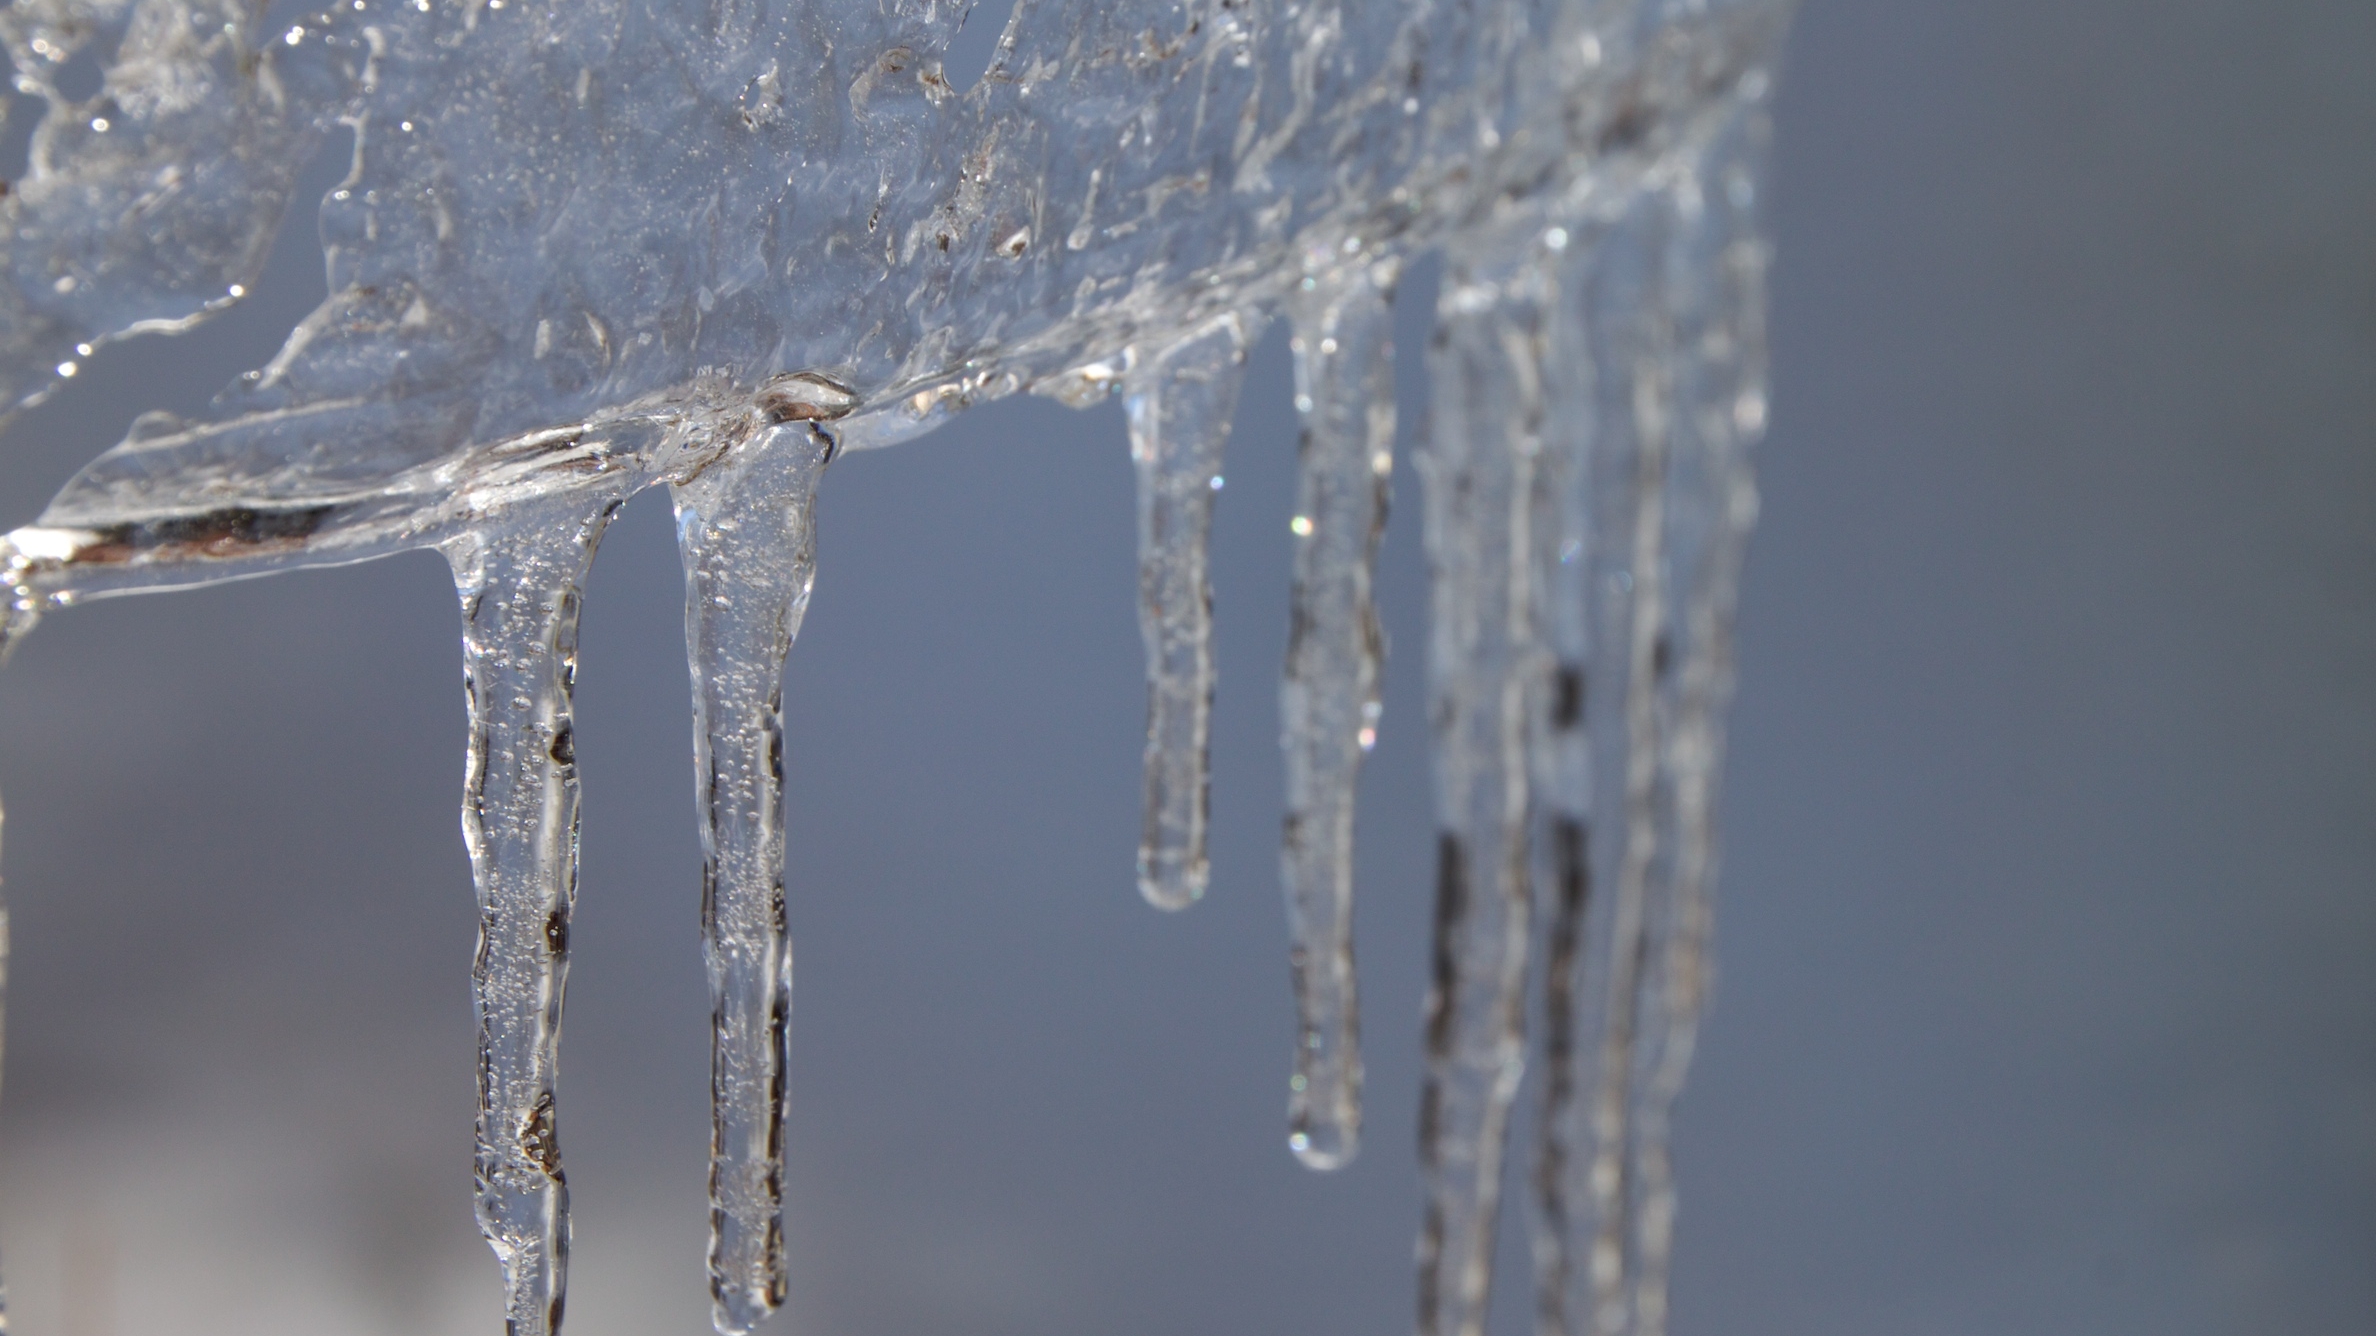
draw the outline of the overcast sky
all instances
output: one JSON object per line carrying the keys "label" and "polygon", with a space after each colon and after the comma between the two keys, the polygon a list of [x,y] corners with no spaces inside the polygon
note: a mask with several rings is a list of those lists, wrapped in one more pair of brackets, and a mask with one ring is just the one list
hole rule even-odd
{"label": "overcast sky", "polygon": [[[1676,1336],[2364,1336],[2376,1327],[2376,86],[2376,9],[2359,0],[1807,0],[1779,100],[1774,414],[1743,606],[1718,939],[1720,990],[1680,1112]],[[1278,892],[1275,680],[1284,645],[1293,423],[1283,340],[1257,355],[1221,499],[1214,893],[1185,916],[1147,910],[1131,886],[1142,709],[1128,465],[1119,412],[1007,402],[919,443],[839,462],[825,485],[819,590],[789,678],[796,996],[792,1316],[776,1328],[819,1336],[1380,1336],[1409,1328],[1418,1016],[1430,887],[1415,477],[1402,471],[1382,581],[1394,657],[1359,830],[1371,1105],[1364,1157],[1336,1176],[1303,1172],[1282,1145],[1289,1012]],[[17,1331],[37,1336],[487,1333],[499,1319],[495,1269],[469,1219],[471,895],[455,823],[462,743],[454,610],[441,564],[421,554],[372,566],[94,606],[48,623],[0,677],[0,771],[15,938],[0,1152],[0,1223]],[[569,1330],[581,1336],[702,1332],[705,1037],[676,564],[662,499],[646,496],[613,529],[587,597],[580,699],[586,838],[560,1115],[579,1221]],[[255,299],[193,337],[117,348],[7,435],[0,524],[18,524],[143,407],[192,405],[269,353],[322,287],[302,221]],[[1525,1330],[1514,1286],[1494,1333]]]}

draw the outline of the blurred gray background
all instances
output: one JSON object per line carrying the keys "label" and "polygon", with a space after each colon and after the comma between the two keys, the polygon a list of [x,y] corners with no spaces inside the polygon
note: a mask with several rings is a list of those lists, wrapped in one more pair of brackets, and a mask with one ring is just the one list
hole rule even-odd
{"label": "blurred gray background", "polygon": [[[1807,0],[1779,101],[1774,415],[1742,617],[1714,1012],[1681,1111],[1676,1336],[2376,1333],[2376,7],[2358,0]],[[1292,422],[1278,337],[1256,359],[1222,499],[1215,893],[1182,917],[1147,910],[1131,887],[1142,691],[1121,416],[1010,401],[917,444],[840,462],[826,485],[819,591],[789,679],[797,989],[791,1315],[776,1328],[822,1336],[1370,1336],[1408,1330],[1417,1189],[1412,1150],[1429,836],[1420,701],[1421,569],[1407,469],[1382,577],[1394,653],[1360,834],[1371,1103],[1365,1155],[1334,1177],[1302,1172],[1281,1144],[1290,1019],[1276,881],[1275,675],[1283,652]],[[45,625],[0,678],[0,774],[15,938],[0,1141],[0,1227],[17,1330],[30,1336],[492,1332],[496,1272],[469,1219],[471,897],[456,826],[461,734],[455,615],[441,565],[420,554],[367,567],[93,606]],[[581,701],[586,860],[565,1049],[564,1140],[578,1211],[572,1333],[701,1333],[705,1043],[677,575],[663,499],[647,495],[613,529],[587,599]],[[305,216],[255,299],[191,338],[121,346],[7,435],[0,524],[16,525],[147,406],[190,407],[271,352],[323,283]],[[1498,1336],[1524,1330],[1517,1228],[1507,1230]]]}

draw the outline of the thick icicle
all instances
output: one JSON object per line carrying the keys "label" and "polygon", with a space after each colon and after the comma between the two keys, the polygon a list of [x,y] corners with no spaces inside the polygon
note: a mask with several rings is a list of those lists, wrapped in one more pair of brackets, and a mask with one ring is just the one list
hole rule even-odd
{"label": "thick icicle", "polygon": [[1132,456],[1137,470],[1141,626],[1148,656],[1149,716],[1145,760],[1145,812],[1137,875],[1142,895],[1159,908],[1179,910],[1201,898],[1207,885],[1208,752],[1214,677],[1207,553],[1215,494],[1221,486],[1222,457],[1236,407],[1250,334],[1241,319],[1231,315],[1131,370],[1124,387]]}
{"label": "thick icicle", "polygon": [[1538,306],[1525,269],[1455,256],[1447,267],[1430,367],[1434,395],[1430,439],[1420,458],[1431,582],[1430,680],[1439,827],[1437,889],[1420,1134],[1427,1198],[1418,1249],[1420,1336],[1479,1336],[1485,1321],[1508,1109],[1523,1070],[1524,988],[1530,917],[1526,808],[1528,789],[1526,710],[1531,687],[1542,677],[1531,608],[1536,594],[1528,564],[1531,492],[1544,407],[1537,350]]}
{"label": "thick icicle", "polygon": [[813,513],[817,484],[834,447],[832,439],[809,422],[794,422],[758,434],[672,492],[687,583],[686,632],[693,689],[697,800],[702,828],[704,948],[712,1000],[712,1124],[710,1278],[715,1326],[739,1336],[784,1302],[787,1284],[781,1216],[791,968],[784,886],[782,672],[814,583]]}
{"label": "thick icicle", "polygon": [[561,1325],[569,1240],[567,1192],[556,1135],[556,1065],[578,857],[578,792],[572,714],[580,588],[616,500],[593,512],[530,510],[446,544],[462,605],[469,730],[462,826],[478,893],[480,928],[473,973],[479,1034],[479,1097],[475,1165],[477,1222],[505,1268],[507,1336],[552,1336]]}
{"label": "thick icicle", "polygon": [[[1602,231],[1589,255],[1570,267],[1546,355],[1587,366],[1553,416],[1572,427],[1554,443],[1570,474],[1559,504],[1564,536],[1538,544],[1538,567],[1592,608],[1586,622],[1547,621],[1546,632],[1577,676],[1573,710],[1540,719],[1551,763],[1542,814],[1552,830],[1573,829],[1574,913],[1553,926],[1547,970],[1548,1063],[1537,1177],[1539,1330],[1653,1336],[1664,1331],[1674,1200],[1666,1146],[1669,1109],[1683,1077],[1706,992],[1707,888],[1714,871],[1714,787],[1731,672],[1729,633],[1741,551],[1756,505],[1746,448],[1763,426],[1762,245],[1753,227],[1763,108],[1749,98],[1680,173]],[[1584,848],[1582,815],[1595,785],[1618,805],[1599,821],[1603,848]],[[1609,885],[1606,908],[1585,904],[1585,885]]]}
{"label": "thick icicle", "polygon": [[1309,1168],[1332,1169],[1349,1162],[1358,1151],[1362,1081],[1352,934],[1353,898],[1352,858],[1356,784],[1362,758],[1375,741],[1379,715],[1379,667],[1383,649],[1372,596],[1375,563],[1389,498],[1395,426],[1389,293],[1363,272],[1295,306],[1296,406],[1302,421],[1290,638],[1281,697],[1287,792],[1282,861],[1298,1027],[1289,1105],[1289,1147]]}

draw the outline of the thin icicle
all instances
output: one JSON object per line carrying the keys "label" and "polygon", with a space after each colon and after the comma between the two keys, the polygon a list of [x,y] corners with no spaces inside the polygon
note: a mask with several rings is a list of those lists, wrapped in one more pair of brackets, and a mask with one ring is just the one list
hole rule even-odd
{"label": "thin icicle", "polygon": [[787,1087],[791,960],[784,887],[782,672],[813,587],[815,491],[834,444],[824,431],[801,421],[763,431],[672,492],[687,583],[686,632],[693,690],[697,799],[702,831],[704,949],[712,1000],[712,1120],[710,1284],[717,1330],[741,1336],[785,1301],[788,1279],[782,1232],[783,1132]]}
{"label": "thin icicle", "polygon": [[[4,1058],[5,1020],[5,1005],[10,945],[8,909],[4,889],[0,887],[0,1058]],[[4,1274],[0,1274],[0,1336],[5,1336],[9,1328]],[[0,1061],[0,1068],[4,1068],[4,1061]]]}
{"label": "thin icicle", "polygon": [[1544,408],[1537,353],[1538,301],[1522,268],[1473,265],[1458,256],[1448,265],[1430,361],[1434,394],[1431,439],[1420,457],[1431,581],[1430,669],[1439,834],[1433,961],[1426,1020],[1427,1071],[1419,1126],[1427,1199],[1418,1250],[1420,1336],[1478,1336],[1485,1322],[1508,1109],[1523,1070],[1524,986],[1529,927],[1527,700],[1540,674],[1529,566],[1532,480]]}
{"label": "thin icicle", "polygon": [[562,1321],[569,1242],[568,1201],[556,1131],[556,1065],[578,857],[578,785],[571,716],[581,586],[600,537],[618,503],[613,499],[591,513],[529,511],[446,544],[462,605],[469,732],[462,825],[478,895],[481,926],[473,972],[479,1035],[479,1097],[475,1165],[477,1221],[505,1271],[507,1336],[553,1336]]}
{"label": "thin icicle", "polygon": [[1766,134],[1763,106],[1753,101],[1739,109],[1704,151],[1696,170],[1670,189],[1676,228],[1665,258],[1674,354],[1668,403],[1673,444],[1666,467],[1664,541],[1668,637],[1653,652],[1660,673],[1660,856],[1650,950],[1645,954],[1632,1156],[1636,1193],[1634,1310],[1637,1336],[1664,1336],[1676,1201],[1668,1148],[1671,1107],[1685,1077],[1708,994],[1709,892],[1716,865],[1715,794],[1722,747],[1722,720],[1734,677],[1731,635],[1742,555],[1758,507],[1748,448],[1764,423],[1763,277],[1765,248],[1756,226],[1756,202]]}
{"label": "thin icicle", "polygon": [[1585,1042],[1578,992],[1588,923],[1593,917],[1592,739],[1601,730],[1594,709],[1625,678],[1616,666],[1597,659],[1612,640],[1593,634],[1591,611],[1602,603],[1593,581],[1615,577],[1593,545],[1610,527],[1595,523],[1591,507],[1603,492],[1591,470],[1596,451],[1609,435],[1599,429],[1597,393],[1608,387],[1572,318],[1577,291],[1608,239],[1565,226],[1546,230],[1538,262],[1544,275],[1548,314],[1541,347],[1548,409],[1536,488],[1532,564],[1544,594],[1536,609],[1551,678],[1529,715],[1542,962],[1545,997],[1541,1050],[1542,1109],[1532,1167],[1537,1336],[1583,1336],[1585,1310],[1570,1310],[1568,1241],[1584,1205],[1570,1196],[1570,1170],[1591,1150],[1574,1133],[1574,1111],[1587,1074],[1579,1068]]}
{"label": "thin icicle", "polygon": [[1139,890],[1157,908],[1180,910],[1200,899],[1207,886],[1208,752],[1214,677],[1207,556],[1215,493],[1220,489],[1222,459],[1242,382],[1249,331],[1232,315],[1132,370],[1125,384],[1125,404],[1137,477],[1141,623],[1148,655],[1149,717],[1145,761],[1145,816],[1138,864]]}
{"label": "thin icicle", "polygon": [[[1646,708],[1657,641],[1657,539],[1663,435],[1643,434],[1667,354],[1649,341],[1645,314],[1657,297],[1655,265],[1664,218],[1654,196],[1644,196],[1603,227],[1562,231],[1567,251],[1545,344],[1545,360],[1565,369],[1555,378],[1535,566],[1548,582],[1542,629],[1556,657],[1552,687],[1536,716],[1538,828],[1546,837],[1551,915],[1546,936],[1543,1106],[1534,1172],[1538,1336],[1623,1332],[1628,1310],[1609,1301],[1628,1272],[1625,1249],[1606,1245],[1612,1209],[1625,1201],[1623,1148],[1598,1101],[1616,1081],[1622,1116],[1625,1061],[1614,1052],[1630,1049],[1630,984],[1637,951],[1612,944],[1638,938],[1642,870],[1628,863],[1651,849],[1638,765],[1655,756]],[[1608,804],[1595,811],[1595,789]]]}
{"label": "thin icicle", "polygon": [[[1540,724],[1557,763],[1540,805],[1548,829],[1575,831],[1576,914],[1550,932],[1545,1110],[1537,1169],[1539,1330],[1543,1335],[1660,1336],[1675,1213],[1666,1132],[1706,995],[1707,889],[1714,867],[1714,789],[1730,670],[1729,628],[1742,546],[1756,507],[1746,448],[1763,427],[1762,247],[1752,227],[1763,112],[1752,102],[1726,123],[1687,172],[1643,197],[1569,270],[1547,355],[1587,367],[1553,416],[1572,427],[1554,442],[1571,475],[1556,511],[1570,531],[1557,546],[1538,544],[1538,567],[1591,601],[1592,614],[1581,626],[1549,620],[1546,632],[1577,673],[1572,736],[1549,717]],[[1617,804],[1597,821],[1601,848],[1586,849],[1582,816],[1594,785]],[[1583,888],[1600,880],[1610,887],[1606,907],[1587,904]]]}
{"label": "thin icicle", "polygon": [[1672,661],[1667,635],[1665,574],[1661,557],[1670,411],[1667,363],[1672,339],[1654,306],[1640,312],[1648,350],[1638,363],[1632,388],[1635,441],[1627,589],[1631,597],[1623,608],[1625,669],[1621,754],[1617,766],[1622,807],[1615,815],[1619,844],[1605,977],[1606,1009],[1596,1094],[1588,1109],[1594,1145],[1588,1173],[1596,1224],[1588,1256],[1596,1326],[1607,1334],[1633,1330],[1634,1210],[1640,1190],[1630,1149],[1641,1014],[1640,984],[1649,949],[1652,863],[1658,852],[1656,811],[1661,714],[1658,697]]}
{"label": "thin icicle", "polygon": [[[0,663],[4,663],[40,619],[41,611],[48,606],[48,599],[33,588],[31,573],[36,563],[20,551],[16,543],[0,537],[0,583],[5,583],[5,605],[0,607]],[[0,881],[0,1073],[5,1073],[5,1009],[10,945],[8,905],[4,881]],[[0,1270],[0,1336],[5,1336],[9,1329],[5,1272]]]}
{"label": "thin icicle", "polygon": [[1296,406],[1302,419],[1290,636],[1281,699],[1287,789],[1282,861],[1298,1027],[1289,1105],[1289,1147],[1306,1166],[1323,1170],[1341,1167],[1358,1153],[1362,1083],[1352,932],[1354,895],[1352,861],[1356,784],[1362,758],[1375,742],[1380,710],[1378,679],[1383,647],[1373,601],[1374,571],[1389,500],[1395,426],[1389,292],[1363,272],[1295,307]]}

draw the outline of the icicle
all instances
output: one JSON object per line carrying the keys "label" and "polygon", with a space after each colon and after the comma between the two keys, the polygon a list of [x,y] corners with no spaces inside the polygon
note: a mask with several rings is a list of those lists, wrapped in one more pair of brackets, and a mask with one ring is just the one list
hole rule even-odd
{"label": "icicle", "polygon": [[1421,1108],[1421,1156],[1428,1194],[1418,1250],[1420,1336],[1479,1336],[1485,1321],[1508,1108],[1522,1073],[1524,986],[1529,927],[1526,709],[1530,688],[1541,676],[1530,608],[1535,597],[1528,565],[1531,496],[1543,407],[1536,332],[1540,318],[1530,274],[1524,269],[1478,267],[1457,256],[1448,266],[1430,361],[1434,397],[1431,438],[1420,458],[1432,583],[1430,657],[1439,843],[1432,975],[1426,1014],[1427,1072]]}
{"label": "icicle", "polygon": [[[1574,427],[1555,442],[1568,470],[1558,545],[1538,544],[1537,566],[1594,609],[1585,623],[1545,623],[1564,664],[1552,700],[1563,703],[1567,672],[1576,673],[1572,709],[1557,703],[1538,725],[1552,762],[1541,809],[1551,832],[1572,831],[1574,847],[1553,854],[1571,882],[1549,935],[1545,1111],[1537,1167],[1539,1332],[1655,1336],[1664,1331],[1674,1200],[1666,1143],[1669,1109],[1683,1077],[1706,992],[1707,886],[1714,873],[1714,790],[1730,671],[1729,630],[1742,546],[1756,507],[1746,448],[1763,427],[1762,262],[1753,216],[1763,112],[1753,101],[1737,112],[1684,175],[1642,198],[1571,268],[1546,356],[1588,372],[1571,380],[1553,419]],[[1583,814],[1595,785],[1618,805],[1598,822],[1603,848],[1586,848]],[[1609,886],[1606,907],[1590,904],[1587,885]]]}
{"label": "icicle", "polygon": [[[39,564],[21,550],[17,543],[0,537],[0,582],[5,582],[6,605],[0,608],[0,664],[4,662],[37,624],[49,599],[34,587],[34,572]],[[0,882],[0,1071],[4,1071],[6,989],[10,947],[8,906],[4,882]],[[4,1272],[0,1272],[0,1336],[5,1336],[9,1328]]]}
{"label": "icicle", "polygon": [[[8,908],[3,887],[0,887],[0,1057],[4,1057],[6,987],[10,948]],[[9,1328],[4,1274],[0,1274],[0,1336],[5,1336]],[[0,647],[0,654],[5,652],[4,647]],[[4,1068],[4,1062],[0,1062],[0,1068]]]}
{"label": "icicle", "polygon": [[1659,675],[1661,840],[1665,850],[1653,866],[1666,880],[1653,892],[1650,951],[1645,951],[1633,1141],[1637,1268],[1633,1305],[1638,1336],[1663,1336],[1676,1200],[1668,1151],[1670,1111],[1688,1067],[1708,992],[1709,901],[1716,860],[1715,797],[1722,746],[1722,720],[1733,682],[1732,630],[1743,550],[1758,507],[1748,450],[1765,420],[1763,306],[1765,246],[1757,229],[1756,204],[1766,133],[1763,106],[1753,100],[1736,114],[1669,194],[1676,221],[1666,263],[1674,354],[1667,406],[1673,442],[1665,469],[1664,555],[1667,638],[1651,648],[1651,668]]}
{"label": "icicle", "polygon": [[672,492],[687,583],[686,630],[694,703],[697,798],[702,830],[704,948],[712,1000],[712,1125],[710,1278],[717,1330],[741,1336],[784,1302],[787,1286],[781,1215],[791,969],[784,887],[782,672],[813,587],[815,490],[835,443],[807,421],[762,432]]}
{"label": "icicle", "polygon": [[1537,1336],[1585,1336],[1590,1308],[1570,1308],[1570,1239],[1584,1206],[1571,1195],[1571,1171],[1591,1150],[1575,1131],[1575,1111],[1586,1073],[1578,1063],[1584,1036],[1579,991],[1588,922],[1596,912],[1592,815],[1592,739],[1604,733],[1604,706],[1626,682],[1623,666],[1604,657],[1621,639],[1596,633],[1592,615],[1609,597],[1629,583],[1630,551],[1612,554],[1595,545],[1631,532],[1631,526],[1598,522],[1592,508],[1605,497],[1630,498],[1632,486],[1595,475],[1594,461],[1614,449],[1619,437],[1600,422],[1611,409],[1596,396],[1630,389],[1618,376],[1601,377],[1595,349],[1574,317],[1596,264],[1626,255],[1623,234],[1590,235],[1583,227],[1547,228],[1544,264],[1559,280],[1544,333],[1543,374],[1549,406],[1537,491],[1532,565],[1545,594],[1537,607],[1539,633],[1549,654],[1550,682],[1529,716],[1532,756],[1545,1000],[1542,1042],[1542,1115],[1532,1168]]}
{"label": "icicle", "polygon": [[578,856],[578,791],[571,715],[580,587],[616,500],[590,513],[529,511],[446,544],[462,605],[469,728],[462,824],[478,894],[481,926],[473,974],[479,1032],[479,1109],[476,1133],[477,1218],[505,1270],[507,1336],[551,1336],[561,1326],[569,1237],[567,1192],[556,1135],[556,1064]]}
{"label": "icicle", "polygon": [[1232,315],[1132,370],[1125,384],[1125,403],[1138,482],[1141,624],[1148,654],[1149,718],[1145,760],[1145,813],[1138,872],[1141,893],[1158,908],[1181,910],[1203,896],[1207,881],[1208,758],[1210,713],[1214,684],[1207,551],[1215,493],[1220,489],[1222,455],[1235,412],[1250,332]]}
{"label": "icicle", "polygon": [[1296,566],[1289,645],[1281,698],[1287,793],[1282,860],[1298,1026],[1289,1108],[1289,1147],[1311,1169],[1334,1169],[1358,1153],[1362,1078],[1352,936],[1352,857],[1356,783],[1362,757],[1374,745],[1379,717],[1378,675],[1383,643],[1371,597],[1375,565],[1389,497],[1395,423],[1389,294],[1364,273],[1295,307],[1296,406],[1303,421],[1299,488],[1293,521]]}
{"label": "icicle", "polygon": [[1661,717],[1657,699],[1672,660],[1665,618],[1666,575],[1661,558],[1668,444],[1671,336],[1659,316],[1654,287],[1642,308],[1614,308],[1642,320],[1630,391],[1633,449],[1631,486],[1619,494],[1631,498],[1630,547],[1621,585],[1630,596],[1611,610],[1624,629],[1612,639],[1624,656],[1623,712],[1619,725],[1622,751],[1614,758],[1612,791],[1623,803],[1612,823],[1618,844],[1604,977],[1605,1013],[1595,1097],[1582,1108],[1591,1125],[1592,1153],[1586,1162],[1594,1228],[1586,1256],[1595,1322],[1602,1333],[1630,1332],[1640,1313],[1631,1304],[1639,1254],[1632,1248],[1640,1186],[1630,1146],[1641,1013],[1640,983],[1648,951],[1652,861],[1658,851],[1656,799]]}

